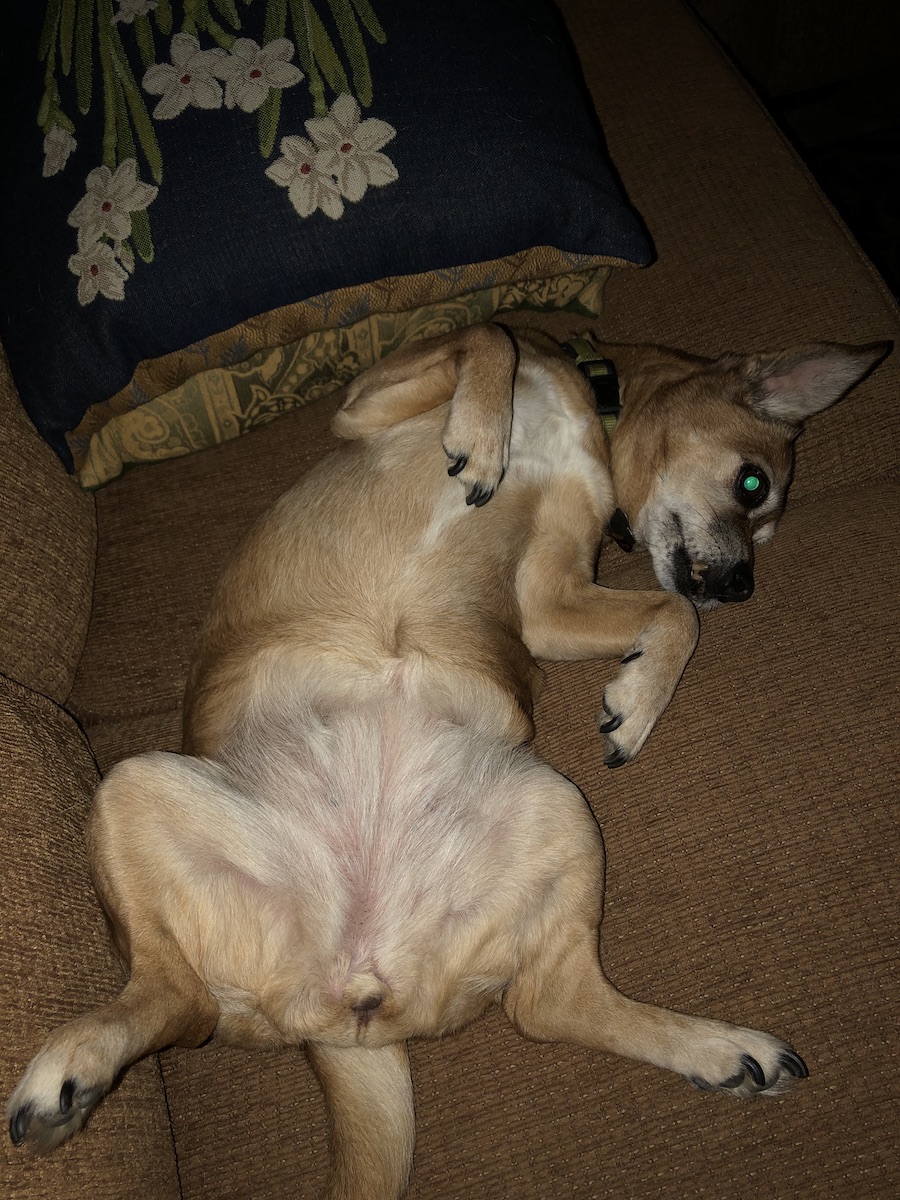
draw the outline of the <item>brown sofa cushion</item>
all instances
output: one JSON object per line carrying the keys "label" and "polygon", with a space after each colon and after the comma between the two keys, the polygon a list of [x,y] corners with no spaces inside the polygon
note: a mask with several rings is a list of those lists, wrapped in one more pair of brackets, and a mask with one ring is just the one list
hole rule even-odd
{"label": "brown sofa cushion", "polygon": [[[84,817],[98,774],[85,741],[72,719],[49,701],[0,676],[0,779],[15,782],[15,803],[4,800],[0,901],[0,1002],[3,1036],[0,1046],[0,1092],[5,1102],[28,1062],[52,1028],[113,997],[123,982],[123,972],[111,949],[103,918],[88,878],[83,841]],[[34,1158],[3,1139],[4,1152],[0,1175],[0,1194],[7,1197],[64,1196],[88,1200],[179,1200],[179,1192],[173,1144],[157,1060],[150,1058],[133,1069],[91,1119],[88,1134],[50,1158]]]}

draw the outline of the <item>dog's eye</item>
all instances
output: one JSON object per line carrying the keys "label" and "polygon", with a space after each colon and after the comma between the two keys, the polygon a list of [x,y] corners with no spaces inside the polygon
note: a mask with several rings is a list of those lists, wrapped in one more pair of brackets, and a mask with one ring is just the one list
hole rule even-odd
{"label": "dog's eye", "polygon": [[758,507],[763,503],[768,495],[770,486],[768,478],[762,470],[753,464],[744,463],[736,480],[735,489],[737,498],[743,507],[750,509]]}

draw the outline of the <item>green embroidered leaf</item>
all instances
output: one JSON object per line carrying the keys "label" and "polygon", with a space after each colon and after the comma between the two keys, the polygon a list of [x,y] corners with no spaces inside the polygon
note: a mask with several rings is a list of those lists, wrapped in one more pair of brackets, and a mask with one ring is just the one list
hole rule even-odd
{"label": "green embroidered leaf", "polygon": [[287,0],[267,0],[266,12],[263,33],[263,45],[271,41],[285,36],[287,19]]}
{"label": "green embroidered leaf", "polygon": [[380,44],[384,44],[387,39],[384,31],[368,0],[351,0],[354,9],[371,37]]}
{"label": "green embroidered leaf", "polygon": [[49,120],[51,108],[55,101],[55,89],[45,91],[40,102],[37,115],[37,125],[46,132],[48,131]]}
{"label": "green embroidered leaf", "polygon": [[167,36],[171,34],[173,22],[170,0],[158,0],[157,7],[153,11],[156,24],[161,34]]}
{"label": "green embroidered leaf", "polygon": [[295,43],[301,68],[307,77],[315,115],[322,116],[327,115],[328,107],[324,92],[324,82],[314,59],[309,29],[307,0],[290,0],[290,7]]}
{"label": "green embroidered leaf", "polygon": [[155,61],[156,55],[152,24],[146,13],[135,16],[134,25],[135,36],[144,68],[148,67]]}
{"label": "green embroidered leaf", "polygon": [[269,157],[273,150],[277,135],[280,114],[282,90],[278,88],[272,88],[263,104],[259,109],[258,118],[260,145],[260,151],[264,157]]}
{"label": "green embroidered leaf", "polygon": [[132,227],[131,236],[135,250],[144,262],[149,263],[153,261],[154,255],[154,248],[151,235],[149,219],[146,209],[132,211]]}
{"label": "green embroidered leaf", "polygon": [[103,89],[104,111],[104,128],[102,146],[102,162],[113,171],[118,164],[117,151],[117,128],[116,109],[117,93],[115,75],[112,59],[110,30],[114,29],[112,5],[111,0],[98,0],[98,45]]}
{"label": "green embroidered leaf", "polygon": [[129,158],[137,159],[137,150],[128,117],[127,103],[121,81],[116,74],[114,78],[115,90],[115,107],[118,150],[120,161]]}
{"label": "green embroidered leaf", "polygon": [[76,95],[78,106],[82,114],[86,114],[90,109],[92,90],[93,52],[94,0],[78,0],[78,6],[75,33],[74,52]]}
{"label": "green embroidered leaf", "polygon": [[162,180],[162,157],[152,121],[144,101],[143,96],[136,83],[122,45],[117,26],[113,26],[110,39],[112,61],[124,95],[129,113],[140,148],[148,164],[153,179],[158,185]]}
{"label": "green embroidered leaf", "polygon": [[241,26],[241,21],[234,0],[213,0],[213,5],[222,17],[236,30],[240,30]]}
{"label": "green embroidered leaf", "polygon": [[59,45],[60,58],[63,74],[68,77],[71,69],[74,33],[76,17],[76,0],[63,0],[61,15]]}
{"label": "green embroidered leaf", "polygon": [[315,10],[307,3],[309,37],[312,54],[329,86],[337,93],[349,92],[349,85],[345,72],[328,34],[321,20]]}
{"label": "green embroidered leaf", "polygon": [[236,35],[226,30],[212,17],[208,16],[205,26],[206,32],[215,40],[218,45],[227,50],[230,50],[236,40]]}
{"label": "green embroidered leaf", "polygon": [[372,82],[367,53],[364,45],[361,31],[354,12],[348,0],[329,0],[329,5],[350,64],[353,80],[355,96],[363,107],[368,107],[372,101]]}
{"label": "green embroidered leaf", "polygon": [[[38,60],[43,61],[49,56],[56,40],[60,17],[61,0],[49,0],[40,36],[38,48]],[[69,1],[74,5],[74,0]]]}

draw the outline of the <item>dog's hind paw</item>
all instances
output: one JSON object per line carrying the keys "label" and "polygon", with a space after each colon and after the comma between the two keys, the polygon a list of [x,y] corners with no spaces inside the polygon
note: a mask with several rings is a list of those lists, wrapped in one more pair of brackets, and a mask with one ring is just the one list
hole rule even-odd
{"label": "dog's hind paw", "polygon": [[782,1094],[809,1075],[806,1063],[793,1049],[778,1039],[758,1031],[722,1026],[723,1033],[703,1040],[695,1049],[695,1067],[704,1066],[692,1072],[684,1072],[695,1087],[706,1092],[718,1092],[745,1099],[760,1096],[772,1097]]}
{"label": "dog's hind paw", "polygon": [[55,1097],[45,1097],[21,1084],[15,1092],[7,1108],[10,1138],[15,1146],[26,1144],[35,1153],[42,1154],[50,1152],[77,1132],[106,1091],[106,1087],[100,1086],[90,1087],[73,1078],[67,1078],[62,1083]]}
{"label": "dog's hind paw", "polygon": [[85,1025],[91,1018],[81,1018],[55,1029],[42,1048],[32,1060],[6,1106],[6,1113],[11,1140],[16,1146],[24,1144],[39,1155],[53,1150],[80,1129],[93,1109],[112,1086],[121,1063],[115,1040],[85,1031]]}

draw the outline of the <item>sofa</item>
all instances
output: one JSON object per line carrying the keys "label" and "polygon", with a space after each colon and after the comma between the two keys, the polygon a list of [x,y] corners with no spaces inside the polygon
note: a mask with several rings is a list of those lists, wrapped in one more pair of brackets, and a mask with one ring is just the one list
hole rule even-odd
{"label": "sofa", "polygon": [[[701,1092],[653,1068],[567,1046],[530,1043],[518,1037],[498,1009],[450,1038],[411,1046],[418,1129],[412,1200],[590,1200],[672,1200],[676,1197],[870,1198],[898,1196],[897,877],[898,690],[897,675],[899,359],[895,353],[839,405],[812,421],[799,440],[790,504],[775,541],[759,550],[753,600],[703,614],[700,645],[669,708],[635,764],[608,772],[595,720],[614,663],[549,664],[537,714],[537,749],[580,786],[602,826],[609,861],[601,958],[616,986],[636,998],[777,1033],[804,1055],[811,1077],[786,1097],[743,1103]],[[336,392],[209,450],[131,469],[95,492],[83,490],[36,432],[4,372],[0,450],[0,677],[2,1094],[7,1094],[51,1027],[115,995],[124,980],[89,881],[82,830],[98,778],[120,758],[149,749],[179,749],[181,696],[193,641],[222,563],[254,518],[330,445]],[[898,337],[897,303],[737,71],[680,0],[560,0],[617,171],[656,248],[652,266],[611,268],[597,329],[607,341],[650,341],[709,355],[820,340],[864,344]],[[316,1197],[327,1167],[327,1126],[317,1083],[301,1049],[248,1052],[212,1043],[198,1050],[170,1049],[129,1069],[77,1139],[46,1159],[4,1143],[1,1194],[11,1200],[253,1200]],[[602,553],[599,579],[613,587],[655,586],[646,554]],[[576,312],[523,312],[507,317],[563,337],[592,324]]]}

